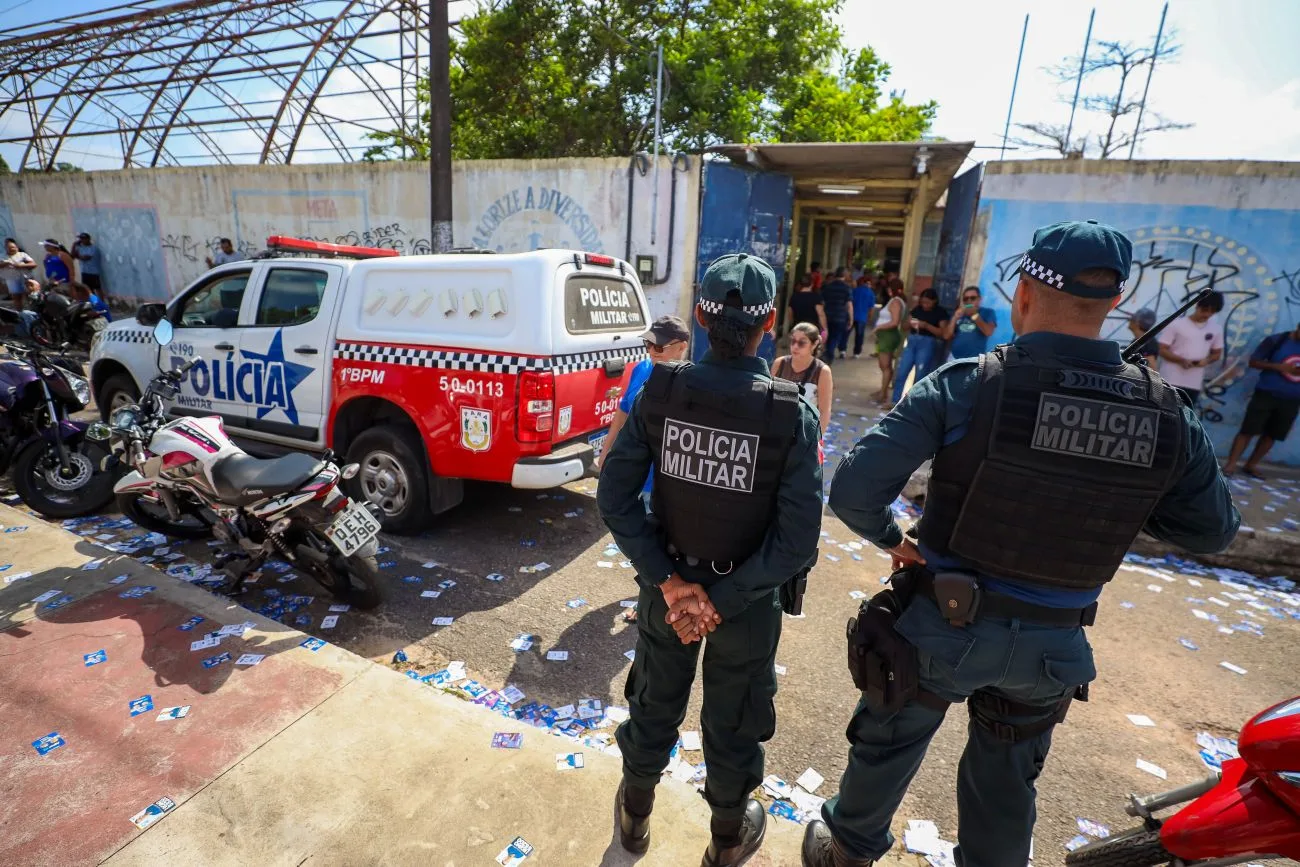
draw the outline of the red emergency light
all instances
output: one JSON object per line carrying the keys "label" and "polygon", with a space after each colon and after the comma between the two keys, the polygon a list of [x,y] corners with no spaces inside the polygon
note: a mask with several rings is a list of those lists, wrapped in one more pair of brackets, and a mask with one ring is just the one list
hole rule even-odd
{"label": "red emergency light", "polygon": [[400,256],[399,252],[392,249],[333,244],[277,235],[267,237],[267,249],[272,251],[310,254],[334,258],[362,259]]}

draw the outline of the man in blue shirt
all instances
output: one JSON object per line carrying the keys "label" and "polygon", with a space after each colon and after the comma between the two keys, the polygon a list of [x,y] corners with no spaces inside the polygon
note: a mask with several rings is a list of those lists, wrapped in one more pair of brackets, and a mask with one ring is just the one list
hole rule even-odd
{"label": "man in blue shirt", "polygon": [[[841,787],[806,833],[802,862],[813,867],[866,867],[892,847],[891,820],[950,704],[969,701],[970,737],[958,771],[959,832],[955,860],[966,867],[1003,867],[1027,862],[1035,813],[1035,783],[1050,746],[1051,730],[1097,673],[1083,628],[1095,619],[1096,600],[1140,530],[1197,554],[1224,550],[1241,522],[1205,431],[1177,392],[1147,368],[1123,363],[1117,343],[1099,338],[1106,316],[1121,295],[1131,266],[1132,244],[1119,231],[1090,221],[1061,223],[1039,229],[1023,258],[1011,312],[1017,340],[980,358],[952,361],[918,384],[843,460],[831,486],[829,507],[849,528],[894,556],[892,586],[860,613],[849,655],[866,663],[853,676],[864,692],[847,732],[852,747]],[[889,508],[915,469],[934,458],[918,543],[905,539]]]}
{"label": "man in blue shirt", "polygon": [[854,347],[853,358],[860,358],[866,333],[870,323],[871,313],[875,305],[875,291],[867,275],[863,274],[857,278],[857,284],[854,288],[852,301],[854,336]]}
{"label": "man in blue shirt", "polygon": [[102,281],[102,267],[100,250],[93,243],[89,233],[81,232],[72,247],[71,252],[73,259],[79,262],[80,274],[80,282],[87,286],[95,295],[105,298],[107,294]]}
{"label": "man in blue shirt", "polygon": [[[641,337],[649,357],[637,363],[630,374],[627,388],[621,396],[602,449],[601,456],[596,460],[597,470],[601,468],[604,456],[609,454],[619,433],[625,425],[634,403],[653,370],[655,363],[685,360],[688,354],[690,333],[684,321],[677,316],[665,315],[657,319]],[[649,498],[652,488],[653,471],[647,477],[641,496],[649,508]]]}
{"label": "man in blue shirt", "polygon": [[853,288],[847,281],[849,269],[841,267],[835,272],[835,278],[824,285],[821,290],[828,333],[823,358],[826,363],[832,363],[838,349],[841,357],[845,356],[842,348],[854,317]]}
{"label": "man in blue shirt", "polygon": [[1285,440],[1300,412],[1300,324],[1292,331],[1271,335],[1259,344],[1249,363],[1250,367],[1261,371],[1254,393],[1247,407],[1240,431],[1234,439],[1224,470],[1228,474],[1235,472],[1240,459],[1253,436],[1260,437],[1243,469],[1245,473],[1257,479],[1265,478],[1256,468],[1275,442]]}
{"label": "man in blue shirt", "polygon": [[947,324],[945,338],[950,340],[949,359],[976,358],[986,351],[989,339],[997,327],[996,311],[981,306],[981,292],[979,286],[973,285],[965,288],[962,293],[961,302]]}

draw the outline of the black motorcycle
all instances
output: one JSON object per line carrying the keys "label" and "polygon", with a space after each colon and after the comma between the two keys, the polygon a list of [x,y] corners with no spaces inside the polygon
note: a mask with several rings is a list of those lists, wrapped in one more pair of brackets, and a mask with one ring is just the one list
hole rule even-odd
{"label": "black motorcycle", "polygon": [[101,469],[110,453],[110,431],[104,424],[75,421],[69,417],[85,408],[90,401],[90,388],[76,361],[48,354],[40,347],[7,342],[0,344],[10,357],[0,357],[0,475],[12,466],[14,490],[29,507],[50,518],[69,518],[101,510],[113,499],[113,486],[119,473],[111,469]]}
{"label": "black motorcycle", "polygon": [[37,319],[30,324],[30,338],[44,347],[60,347],[67,344],[87,352],[91,349],[96,338],[108,326],[108,320],[88,301],[77,301],[50,288],[27,295],[27,307],[37,314]]}

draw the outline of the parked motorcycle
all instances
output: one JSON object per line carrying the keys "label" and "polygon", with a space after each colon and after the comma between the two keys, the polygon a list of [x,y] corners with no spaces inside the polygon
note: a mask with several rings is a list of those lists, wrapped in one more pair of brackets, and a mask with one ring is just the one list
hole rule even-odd
{"label": "parked motorcycle", "polygon": [[[235,549],[215,564],[233,580],[229,592],[238,593],[248,575],[260,568],[269,556],[278,556],[298,566],[338,598],[360,608],[375,608],[381,600],[375,556],[380,522],[365,504],[350,501],[338,484],[358,472],[356,463],[339,468],[329,452],[321,459],[297,452],[269,460],[250,456],[230,440],[219,417],[167,419],[163,401],[175,398],[193,362],[160,374],[149,383],[138,404],[127,405],[113,412],[110,425],[131,470],[115,486],[118,508],[139,526],[174,537],[192,539],[213,536]],[[172,340],[172,324],[164,319],[155,326],[154,339],[164,347]]]}
{"label": "parked motorcycle", "polygon": [[113,498],[114,473],[101,469],[103,459],[110,454],[108,429],[103,425],[71,420],[70,415],[85,408],[90,400],[90,389],[78,363],[58,356],[48,355],[41,348],[15,343],[2,343],[10,357],[0,359],[0,475],[12,466],[14,488],[21,499],[34,510],[50,518],[70,518],[103,509]]}
{"label": "parked motorcycle", "polygon": [[[1169,864],[1179,867],[1223,867],[1254,861],[1288,858],[1300,860],[1300,698],[1293,698],[1259,714],[1244,725],[1238,743],[1239,757],[1222,762],[1222,770],[1197,783],[1145,798],[1131,795],[1127,813],[1144,821],[1140,828],[1086,845],[1066,855],[1067,867],[1146,867]],[[1175,815],[1163,820],[1154,817],[1155,812],[1186,803]]]}
{"label": "parked motorcycle", "polygon": [[37,317],[30,325],[30,338],[43,346],[51,347],[69,344],[88,353],[94,342],[109,323],[89,301],[78,301],[47,287],[44,291],[29,293],[26,307],[36,313]]}

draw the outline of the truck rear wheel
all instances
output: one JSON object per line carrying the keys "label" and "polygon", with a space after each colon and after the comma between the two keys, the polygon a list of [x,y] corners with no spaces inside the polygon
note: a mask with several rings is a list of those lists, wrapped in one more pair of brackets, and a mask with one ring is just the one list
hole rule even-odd
{"label": "truck rear wheel", "polygon": [[347,483],[347,493],[354,499],[373,503],[379,510],[384,531],[409,535],[427,529],[430,520],[429,493],[423,450],[410,433],[389,424],[363,431],[352,443],[347,452],[347,463],[357,463],[360,468],[356,476]]}
{"label": "truck rear wheel", "polygon": [[131,376],[126,373],[118,373],[109,377],[100,388],[96,398],[102,421],[106,423],[110,421],[112,413],[123,406],[139,402],[140,392]]}

